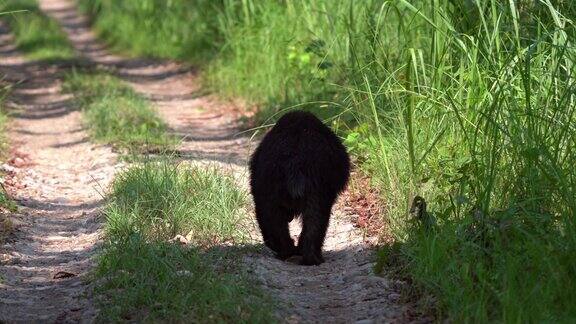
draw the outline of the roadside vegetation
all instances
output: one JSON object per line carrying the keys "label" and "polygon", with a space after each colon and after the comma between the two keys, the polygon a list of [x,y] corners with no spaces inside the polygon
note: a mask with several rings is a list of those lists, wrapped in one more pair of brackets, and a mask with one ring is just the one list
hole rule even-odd
{"label": "roadside vegetation", "polygon": [[218,323],[227,322],[250,323],[268,323],[273,320],[270,303],[238,265],[238,253],[231,247],[245,241],[240,225],[248,195],[236,186],[232,178],[222,174],[215,169],[179,165],[167,160],[159,162],[146,162],[132,167],[119,174],[112,185],[108,203],[105,209],[106,221],[106,237],[104,250],[99,259],[96,276],[99,281],[96,290],[101,306],[100,320],[106,322],[128,321],[147,322],[195,322]]}
{"label": "roadside vegetation", "polygon": [[[182,60],[201,64],[206,85],[226,97],[241,97],[259,107],[258,122],[268,124],[278,112],[292,108],[310,109],[331,122],[380,191],[387,207],[384,216],[392,225],[397,244],[383,248],[380,261],[384,271],[399,266],[416,286],[435,296],[437,313],[456,322],[567,322],[576,317],[576,180],[575,77],[576,48],[574,44],[576,9],[571,0],[516,0],[436,1],[407,0],[335,1],[328,0],[287,2],[279,1],[137,1],[80,0],[81,7],[92,16],[95,29],[115,48],[133,54]],[[425,226],[407,215],[414,195],[423,196],[428,203]]]}
{"label": "roadside vegetation", "polygon": [[5,101],[10,92],[10,88],[9,85],[5,84],[1,78],[3,77],[0,73],[0,160],[4,160],[9,156],[7,156],[10,145],[9,141],[6,135],[6,131],[8,122],[8,114],[5,105]]}
{"label": "roadside vegetation", "polygon": [[75,57],[73,49],[64,33],[56,22],[48,17],[40,11],[36,0],[2,0],[0,3],[0,12],[3,13],[0,18],[8,23],[15,38],[15,42],[19,50],[23,53],[30,59],[38,60],[55,61],[69,59]]}
{"label": "roadside vegetation", "polygon": [[[12,231],[12,223],[7,216],[8,213],[16,210],[16,206],[12,199],[9,196],[3,184],[5,175],[3,171],[0,171],[0,179],[2,180],[2,184],[0,187],[0,244],[4,239]],[[4,162],[8,158],[9,142],[5,133],[8,121],[7,115],[5,111],[4,103],[5,99],[9,92],[9,88],[2,84],[0,79],[0,161]]]}
{"label": "roadside vegetation", "polygon": [[98,141],[111,144],[122,150],[132,154],[164,151],[175,143],[175,139],[166,133],[167,127],[154,110],[149,102],[121,80],[109,74],[101,72],[90,73],[73,70],[65,76],[65,80],[63,84],[63,90],[74,94],[75,99],[84,113],[85,122],[94,139]]}

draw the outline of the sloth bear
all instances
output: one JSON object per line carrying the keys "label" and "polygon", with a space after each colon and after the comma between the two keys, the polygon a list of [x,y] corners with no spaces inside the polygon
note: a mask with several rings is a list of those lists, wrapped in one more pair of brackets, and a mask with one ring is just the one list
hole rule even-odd
{"label": "sloth bear", "polygon": [[[350,160],[345,148],[337,136],[312,113],[301,111],[293,111],[282,116],[275,125],[265,136],[252,156],[250,163],[251,180],[250,184],[255,206],[256,217],[266,246],[273,250],[279,259],[284,260],[295,255],[302,256],[301,265],[318,265],[324,262],[321,251],[329,222],[332,207],[339,193],[343,191],[348,181],[350,170]],[[289,222],[301,215],[303,227],[296,247],[289,233]]]}

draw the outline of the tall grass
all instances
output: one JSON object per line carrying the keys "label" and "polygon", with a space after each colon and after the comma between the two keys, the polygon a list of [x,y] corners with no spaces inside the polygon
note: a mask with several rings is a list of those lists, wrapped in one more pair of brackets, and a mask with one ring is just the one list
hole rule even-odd
{"label": "tall grass", "polygon": [[[568,321],[576,315],[574,287],[576,236],[574,231],[576,178],[571,166],[576,158],[573,149],[576,134],[573,127],[575,106],[574,62],[576,52],[573,46],[574,26],[564,14],[574,14],[567,5],[567,12],[559,12],[563,4],[485,1],[468,8],[470,15],[461,19],[462,10],[440,2],[414,7],[403,1],[396,8],[411,22],[401,34],[420,41],[405,48],[394,71],[373,66],[364,83],[355,86],[352,97],[365,101],[367,106],[383,107],[374,124],[384,131],[377,138],[382,144],[376,152],[368,155],[367,167],[372,170],[390,194],[386,197],[391,204],[390,216],[396,220],[402,218],[408,208],[408,198],[418,194],[427,198],[437,225],[428,231],[421,227],[400,224],[399,237],[405,244],[398,251],[409,273],[422,285],[439,297],[447,315],[458,321],[484,322],[496,319],[506,322],[547,321]],[[381,21],[388,21],[396,12],[382,11]],[[373,48],[389,58],[383,42]],[[399,127],[388,126],[385,120],[393,120]]]}
{"label": "tall grass", "polygon": [[30,59],[52,61],[74,58],[74,51],[65,34],[60,28],[58,23],[48,17],[40,11],[36,0],[2,0],[0,3],[0,12],[4,13],[0,18],[8,23],[14,35],[16,44],[20,50]]}
{"label": "tall grass", "polygon": [[[148,322],[196,322],[217,323],[228,322],[251,323],[267,323],[274,321],[269,308],[270,303],[238,265],[237,254],[226,243],[243,241],[243,234],[239,225],[247,195],[237,187],[231,178],[220,173],[214,169],[202,169],[173,164],[170,160],[136,165],[119,174],[112,185],[106,210],[106,240],[104,250],[100,256],[96,276],[101,281],[96,290],[101,306],[100,321],[107,322],[127,321]],[[191,244],[182,247],[179,242],[169,243],[176,235],[186,236]]]}
{"label": "tall grass", "polygon": [[[417,285],[436,295],[440,314],[458,322],[502,321],[507,322],[567,322],[576,317],[576,234],[575,230],[576,192],[574,115],[576,95],[574,78],[576,54],[574,43],[576,8],[571,1],[491,0],[463,1],[382,0],[364,1],[220,1],[209,4],[202,1],[182,3],[147,0],[127,9],[123,3],[103,0],[82,0],[94,19],[95,26],[105,38],[115,33],[113,21],[132,26],[132,35],[122,37],[141,41],[140,48],[146,46],[139,33],[155,33],[154,26],[140,23],[135,12],[154,12],[156,22],[169,21],[184,28],[198,24],[210,25],[210,34],[202,33],[199,38],[214,37],[213,57],[205,63],[204,74],[208,85],[226,96],[240,96],[261,106],[261,121],[287,107],[305,107],[333,120],[333,125],[346,139],[346,144],[381,188],[388,209],[386,215],[394,225],[398,245],[382,252],[382,264],[394,259]],[[434,226],[422,227],[409,218],[410,201],[416,194],[425,197]],[[190,22],[153,10],[162,4],[177,10],[212,10],[209,18]],[[184,57],[158,52],[153,55],[180,59]],[[191,43],[175,35],[185,48]],[[163,47],[163,41],[147,46]]]}

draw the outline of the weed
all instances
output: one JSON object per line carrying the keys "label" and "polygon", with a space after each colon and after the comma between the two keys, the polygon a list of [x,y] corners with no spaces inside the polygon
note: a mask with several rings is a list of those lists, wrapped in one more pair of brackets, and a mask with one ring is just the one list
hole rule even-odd
{"label": "weed", "polygon": [[[251,323],[268,323],[273,321],[269,308],[269,303],[243,273],[223,272],[209,262],[209,256],[193,247],[184,247],[164,242],[147,243],[135,235],[126,241],[106,246],[102,255],[99,256],[99,263],[96,275],[101,281],[96,290],[101,306],[100,321],[104,321],[187,322],[218,323],[226,322]],[[220,258],[234,258],[234,256],[220,256]]]}
{"label": "weed", "polygon": [[[96,28],[112,48],[131,55],[149,57],[168,57],[182,60],[200,62],[210,58],[218,48],[219,40],[218,29],[214,26],[218,25],[218,17],[214,14],[214,10],[221,6],[221,1],[203,0],[197,0],[192,2],[147,0],[143,2],[124,3],[119,6],[113,1],[79,1],[80,8],[85,12],[96,13],[107,13],[103,15],[99,15],[96,24],[103,28]],[[183,21],[199,23],[182,25]],[[134,21],[141,22],[134,25]]]}

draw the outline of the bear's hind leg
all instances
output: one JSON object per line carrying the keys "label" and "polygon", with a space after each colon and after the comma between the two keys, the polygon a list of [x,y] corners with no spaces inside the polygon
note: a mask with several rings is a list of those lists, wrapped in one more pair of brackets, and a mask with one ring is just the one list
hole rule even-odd
{"label": "bear's hind leg", "polygon": [[303,265],[318,265],[324,262],[322,255],[322,248],[329,223],[329,221],[331,210],[331,204],[328,204],[321,206],[314,204],[310,204],[303,213],[302,217],[303,227],[299,239],[298,246],[298,250],[301,251],[303,257],[301,263]]}
{"label": "bear's hind leg", "polygon": [[269,204],[264,207],[256,207],[256,215],[263,237],[265,245],[274,251],[279,259],[284,260],[295,254],[296,254],[296,248],[293,240],[290,236],[289,227],[289,223],[293,216],[287,208],[275,207]]}

